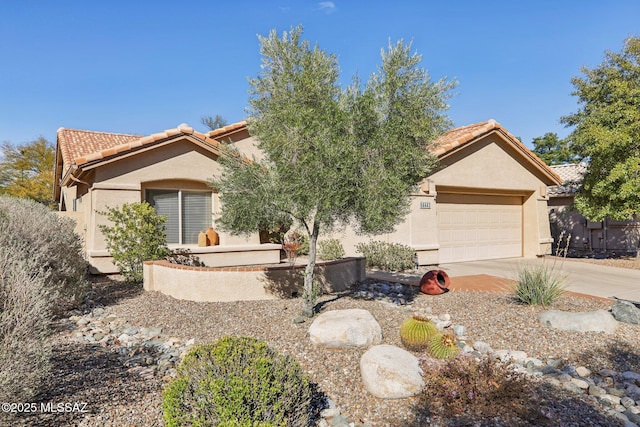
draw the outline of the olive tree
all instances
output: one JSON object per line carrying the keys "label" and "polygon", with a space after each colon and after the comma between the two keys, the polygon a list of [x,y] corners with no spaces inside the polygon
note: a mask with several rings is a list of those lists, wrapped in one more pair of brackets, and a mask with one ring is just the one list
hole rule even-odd
{"label": "olive tree", "polygon": [[421,56],[411,52],[411,45],[401,41],[382,51],[382,64],[365,84],[355,77],[351,85],[343,89],[339,83],[339,69],[336,57],[302,39],[303,28],[297,27],[279,36],[275,30],[266,37],[260,36],[262,63],[260,75],[250,79],[248,126],[264,156],[260,162],[243,160],[237,152],[226,155],[222,175],[211,182],[221,195],[221,226],[238,234],[254,232],[261,228],[294,221],[307,232],[309,243],[308,263],[305,270],[302,316],[312,317],[315,303],[313,286],[318,236],[335,226],[349,224],[361,233],[374,234],[391,231],[405,216],[409,208],[409,197],[419,181],[431,172],[437,161],[428,149],[434,139],[452,124],[445,114],[449,92],[457,83],[446,79],[433,82],[427,71],[419,67]]}

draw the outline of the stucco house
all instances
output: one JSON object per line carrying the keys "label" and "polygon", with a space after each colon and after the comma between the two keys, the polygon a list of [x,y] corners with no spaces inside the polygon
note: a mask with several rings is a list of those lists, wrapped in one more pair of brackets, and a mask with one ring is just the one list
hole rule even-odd
{"label": "stucco house", "polygon": [[[61,214],[73,217],[77,223],[77,231],[84,239],[87,258],[97,272],[115,272],[98,226],[105,223],[104,210],[128,202],[149,201],[160,213],[168,215],[167,230],[169,247],[187,247],[210,267],[272,263],[279,262],[279,245],[260,243],[258,234],[243,239],[220,231],[220,246],[197,247],[197,233],[215,223],[220,207],[218,195],[206,182],[221,171],[218,161],[221,141],[234,144],[243,154],[260,156],[255,139],[248,133],[246,122],[240,122],[204,134],[184,125],[148,136],[95,132],[60,128],[57,134],[55,177],[55,196]],[[550,253],[552,241],[547,210],[547,187],[561,184],[560,177],[496,121],[490,120],[450,130],[436,142],[435,150],[442,167],[420,183],[418,192],[411,197],[411,211],[394,233],[373,238],[410,245],[415,249],[420,264],[428,264],[511,257],[531,257]],[[355,244],[372,238],[357,235],[348,227],[328,237],[340,238],[348,255],[356,255]]]}
{"label": "stucco house", "polygon": [[548,205],[552,235],[560,250],[568,249],[568,254],[577,256],[594,255],[635,255],[640,245],[640,217],[624,221],[618,221],[607,218],[599,222],[590,222],[573,207],[574,196],[580,187],[587,168],[585,163],[570,164],[556,165],[550,167],[563,179],[561,185],[549,187],[548,192],[549,200]]}

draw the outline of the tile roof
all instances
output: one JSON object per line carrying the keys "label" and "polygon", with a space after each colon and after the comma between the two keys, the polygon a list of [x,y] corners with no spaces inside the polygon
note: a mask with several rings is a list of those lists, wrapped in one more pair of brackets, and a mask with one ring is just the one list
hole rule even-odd
{"label": "tile roof", "polygon": [[206,134],[208,137],[216,139],[224,136],[237,130],[245,128],[247,125],[247,121],[242,121],[236,123],[225,126],[211,131]]}
{"label": "tile roof", "polygon": [[57,136],[58,146],[61,152],[64,168],[63,175],[76,159],[91,153],[98,153],[118,145],[123,145],[142,138],[142,136],[138,135],[111,133],[61,128],[57,132]]}
{"label": "tile roof", "polygon": [[64,165],[63,175],[73,165],[80,166],[90,162],[97,161],[135,150],[159,141],[165,140],[178,135],[192,135],[205,142],[216,147],[219,143],[213,136],[221,136],[246,126],[246,122],[240,122],[213,131],[206,134],[196,131],[186,124],[182,124],[175,128],[170,129],[147,136],[78,130],[61,128],[57,131],[58,144],[61,152]]}
{"label": "tile roof", "polygon": [[534,153],[530,150],[517,138],[508,131],[494,119],[452,129],[446,132],[434,142],[433,153],[439,157],[449,154],[491,132],[496,131],[501,133],[528,159],[536,166],[553,180],[561,182],[560,176],[555,172],[543,161]]}
{"label": "tile roof", "polygon": [[587,164],[583,162],[575,164],[571,164],[555,165],[550,167],[562,178],[562,185],[550,186],[547,191],[547,194],[551,196],[568,195],[572,195],[576,193],[580,186],[584,175],[587,169]]}

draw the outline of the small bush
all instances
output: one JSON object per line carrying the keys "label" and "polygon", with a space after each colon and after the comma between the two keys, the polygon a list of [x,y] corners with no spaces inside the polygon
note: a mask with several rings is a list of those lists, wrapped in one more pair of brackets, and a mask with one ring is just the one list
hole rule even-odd
{"label": "small bush", "polygon": [[566,286],[566,277],[558,273],[554,268],[543,263],[535,266],[525,266],[519,268],[517,282],[513,289],[514,294],[517,299],[525,304],[546,306],[554,302],[564,294]]}
{"label": "small bush", "polygon": [[47,339],[50,332],[51,309],[55,301],[46,282],[46,273],[39,269],[32,270],[22,259],[26,254],[19,252],[29,249],[27,245],[10,247],[0,247],[0,402],[29,402],[40,391],[39,387],[50,368],[50,345]]}
{"label": "small bush", "polygon": [[318,254],[319,258],[326,260],[332,260],[339,259],[344,257],[345,253],[344,249],[341,243],[338,239],[329,239],[322,241],[318,242],[319,249]]}
{"label": "small bush", "polygon": [[408,270],[414,268],[414,257],[415,251],[409,246],[396,243],[389,243],[381,241],[373,241],[366,243],[358,243],[355,249],[366,257],[367,267],[376,267],[385,271],[399,271]]}
{"label": "small bush", "polygon": [[110,208],[101,214],[106,215],[112,225],[100,225],[99,229],[104,234],[108,248],[116,266],[128,282],[139,283],[143,281],[143,262],[149,260],[156,260],[163,259],[171,254],[167,246],[164,225],[166,218],[157,214],[154,208],[146,202],[138,203],[123,204],[118,208]]}
{"label": "small bush", "polygon": [[89,288],[89,284],[86,279],[87,264],[83,256],[83,248],[80,238],[74,231],[74,222],[70,219],[61,217],[42,204],[30,200],[8,197],[0,197],[0,247],[12,248],[14,261],[21,264],[23,269],[31,274],[38,274],[45,281],[49,297],[53,299],[52,304],[54,314],[59,315],[69,309],[77,307],[83,300]]}
{"label": "small bush", "polygon": [[309,424],[311,395],[310,386],[298,363],[290,357],[281,355],[268,347],[265,342],[249,337],[225,337],[212,344],[196,346],[186,355],[178,369],[178,376],[169,383],[163,392],[164,421],[168,427],[190,425],[196,426],[214,425],[237,426],[305,426]]}
{"label": "small bush", "polygon": [[[537,412],[537,407],[532,400],[534,388],[524,377],[506,369],[496,361],[487,358],[479,361],[469,356],[458,356],[450,361],[428,366],[424,361],[425,382],[426,386],[420,396],[419,406],[427,406],[433,413],[444,416],[451,421],[464,419],[471,416],[488,420],[498,417],[516,422],[526,420],[537,426],[536,419],[542,420],[541,414]],[[464,423],[457,424],[453,423],[451,425],[468,425]]]}

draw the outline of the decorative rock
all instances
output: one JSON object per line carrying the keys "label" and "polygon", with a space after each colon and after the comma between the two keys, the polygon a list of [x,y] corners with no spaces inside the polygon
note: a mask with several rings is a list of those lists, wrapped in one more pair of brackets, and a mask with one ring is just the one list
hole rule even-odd
{"label": "decorative rock", "polygon": [[632,371],[626,371],[621,373],[621,377],[625,380],[633,380],[637,382],[640,381],[640,374]]}
{"label": "decorative rock", "polygon": [[581,389],[583,390],[587,390],[589,388],[589,384],[587,381],[580,379],[576,378],[572,378],[571,381]]}
{"label": "decorative rock", "polygon": [[576,372],[578,376],[585,378],[590,376],[592,372],[587,368],[583,366],[580,366],[576,368]]}
{"label": "decorative rock", "polygon": [[594,385],[590,385],[588,388],[588,394],[597,397],[602,396],[606,394],[606,391],[602,388],[598,386]]}
{"label": "decorative rock", "polygon": [[609,312],[604,310],[600,310],[589,312],[566,312],[558,310],[550,310],[540,314],[538,317],[539,322],[551,328],[568,331],[587,332],[593,331],[600,332],[613,333],[617,327],[617,322]]}
{"label": "decorative rock", "polygon": [[637,325],[640,324],[640,308],[636,307],[633,303],[623,300],[616,300],[611,309],[613,317],[618,321]]}
{"label": "decorative rock", "polygon": [[626,408],[631,408],[629,407],[635,406],[635,401],[632,399],[626,396],[624,397],[622,397],[620,401],[620,404]]}
{"label": "decorative rock", "polygon": [[456,336],[460,337],[465,335],[466,331],[466,327],[462,325],[454,325],[453,327],[453,331]]}
{"label": "decorative rock", "polygon": [[490,345],[482,341],[478,341],[474,342],[473,346],[479,353],[483,354],[487,354],[493,352],[493,351]]}
{"label": "decorative rock", "polygon": [[313,322],[309,328],[311,342],[316,345],[333,348],[352,347],[366,347],[378,344],[382,341],[382,336],[381,327],[369,311],[361,309],[347,309],[345,310],[334,310],[325,312],[319,315]]}
{"label": "decorative rock", "polygon": [[373,395],[380,398],[391,399],[406,398],[420,393],[424,385],[418,359],[410,353],[398,347],[390,345],[377,345],[368,350],[361,358],[360,365],[362,379],[366,389]]}
{"label": "decorative rock", "polygon": [[496,350],[495,355],[503,362],[513,362],[523,364],[527,358],[527,354],[522,351],[500,350]]}

